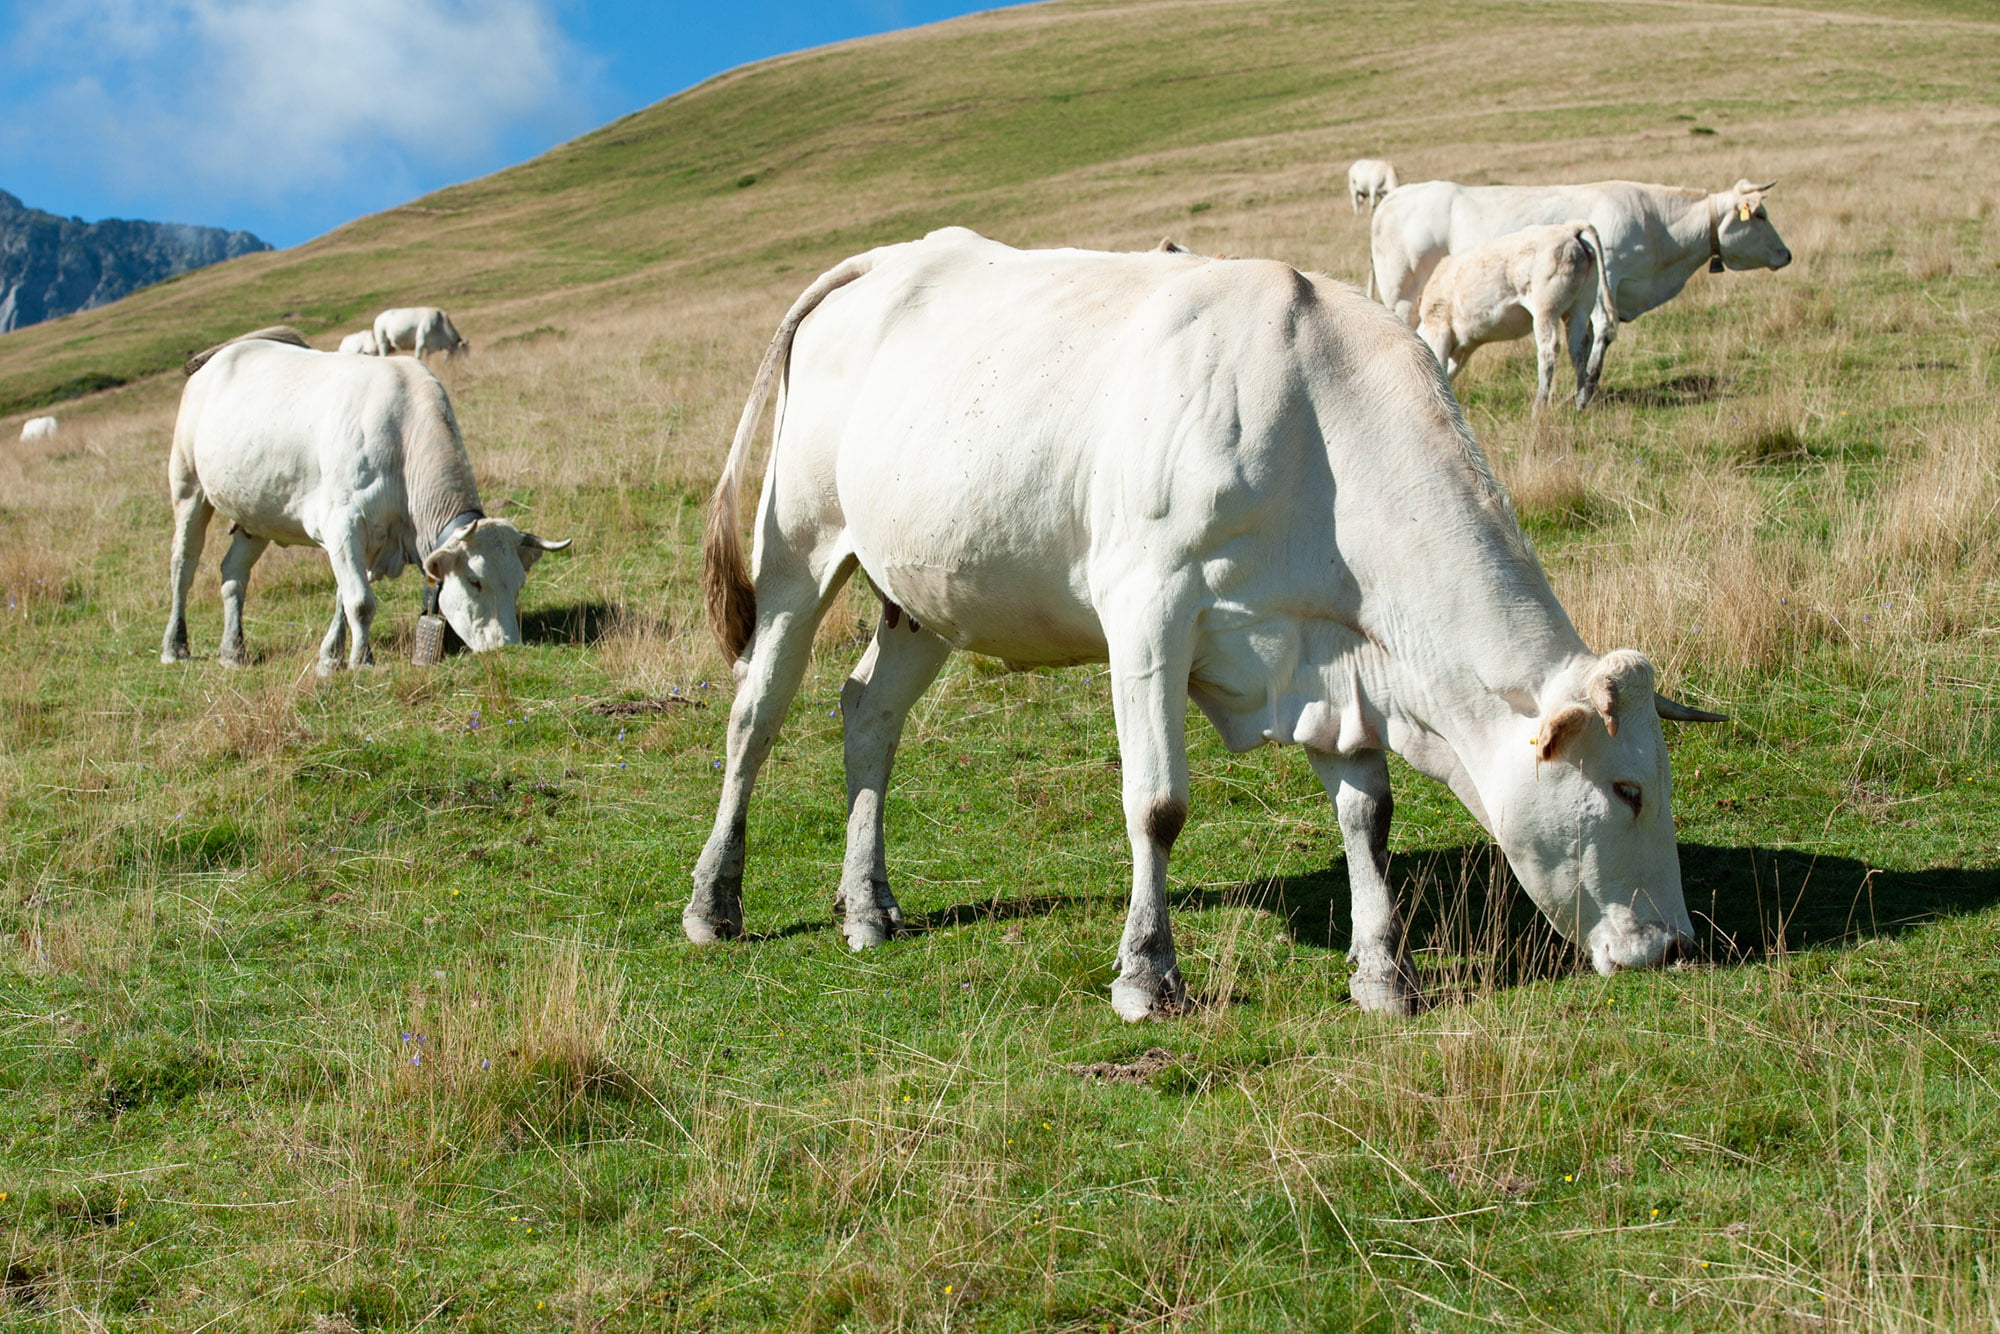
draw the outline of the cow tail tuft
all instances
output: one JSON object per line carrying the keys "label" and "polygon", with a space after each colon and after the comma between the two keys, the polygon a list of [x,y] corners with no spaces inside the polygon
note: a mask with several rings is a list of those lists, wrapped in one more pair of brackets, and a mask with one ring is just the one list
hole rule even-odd
{"label": "cow tail tuft", "polygon": [[874,266],[872,253],[850,258],[821,276],[797,299],[776,330],[760,364],[720,478],[709,502],[703,541],[703,595],[709,627],[726,659],[733,664],[741,659],[751,643],[756,621],[756,590],[744,555],[740,532],[740,494],[752,440],[772,390],[786,370],[793,341],[802,322],[829,294],[861,277]]}

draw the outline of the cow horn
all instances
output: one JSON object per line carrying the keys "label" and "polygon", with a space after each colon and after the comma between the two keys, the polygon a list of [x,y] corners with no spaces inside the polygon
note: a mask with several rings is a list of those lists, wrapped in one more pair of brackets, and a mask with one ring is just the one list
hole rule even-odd
{"label": "cow horn", "polygon": [[544,551],[554,552],[563,550],[569,547],[575,539],[565,539],[558,541],[547,540],[531,533],[522,533],[522,545],[536,547]]}
{"label": "cow horn", "polygon": [[1696,709],[1678,702],[1655,690],[1655,705],[1658,716],[1665,720],[1685,722],[1729,722],[1728,716]]}
{"label": "cow horn", "polygon": [[1751,187],[1755,192],[1760,193],[1768,192],[1774,188],[1777,182],[1774,180],[1769,183]]}

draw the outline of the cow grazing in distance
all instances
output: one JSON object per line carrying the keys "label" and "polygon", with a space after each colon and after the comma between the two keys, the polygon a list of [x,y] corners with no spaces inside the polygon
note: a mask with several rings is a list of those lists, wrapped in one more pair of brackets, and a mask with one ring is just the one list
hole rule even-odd
{"label": "cow grazing in distance", "polygon": [[1566,326],[1577,380],[1576,407],[1585,408],[1597,390],[1606,348],[1616,335],[1617,321],[1609,271],[1597,232],[1588,222],[1529,227],[1438,263],[1421,296],[1418,331],[1450,378],[1454,380],[1474,350],[1487,343],[1534,335],[1538,365],[1536,411],[1545,406],[1551,393]]}
{"label": "cow grazing in distance", "polygon": [[398,352],[408,352],[422,360],[433,352],[443,352],[447,361],[471,351],[470,344],[462,338],[445,312],[435,306],[386,309],[377,316],[372,331],[378,354],[386,357]]}
{"label": "cow grazing in distance", "polygon": [[1353,163],[1348,172],[1348,190],[1353,211],[1358,214],[1365,200],[1372,211],[1389,192],[1398,188],[1401,184],[1395,165],[1385,160],[1363,158]]}
{"label": "cow grazing in distance", "polygon": [[365,355],[381,355],[373,330],[369,329],[354,332],[342,337],[337,350],[342,353]]}
{"label": "cow grazing in distance", "polygon": [[1447,181],[1422,182],[1401,188],[1375,212],[1371,225],[1372,263],[1369,290],[1413,327],[1419,318],[1417,299],[1436,264],[1447,254],[1461,254],[1529,226],[1585,221],[1596,227],[1611,269],[1617,318],[1630,322],[1677,295],[1695,271],[1707,263],[1712,271],[1784,268],[1793,258],[1769,220],[1763,198],[1775,183],[1758,186],[1744,180],[1720,193],[1619,181],[1573,186],[1466,186]]}
{"label": "cow grazing in distance", "polygon": [[163,640],[162,662],[187,659],[186,600],[211,516],[229,521],[231,542],[221,562],[224,626],[220,657],[232,665],[248,660],[242,633],[242,604],[249,571],[268,544],[321,546],[330,558],[338,590],[334,619],[320,648],[318,668],[323,675],[339,668],[344,643],[350,668],[372,663],[369,634],[376,603],[370,580],[394,577],[414,561],[439,585],[439,609],[461,639],[476,652],[520,642],[516,603],[527,572],[543,552],[565,549],[485,513],[444,387],[420,364],[313,351],[291,330],[275,329],[228,342],[190,359],[168,469],[175,524],[171,557],[171,612]]}
{"label": "cow grazing in distance", "polygon": [[[1232,750],[1298,742],[1334,802],[1346,847],[1353,894],[1352,996],[1369,1009],[1407,1011],[1418,996],[1387,874],[1390,748],[1450,786],[1496,839],[1536,904],[1606,972],[1673,959],[1691,943],[1670,812],[1670,777],[1659,717],[1706,718],[1655,694],[1651,665],[1637,652],[1592,653],[1557,602],[1427,349],[1353,289],[1269,261],[1215,260],[1173,252],[1018,251],[956,227],[850,258],[814,281],[783,319],[761,363],[711,505],[703,555],[706,610],[737,679],[719,812],[696,866],[683,928],[697,943],[740,934],[749,795],[805,669],[817,623],[858,566],[885,601],[871,644],[842,691],[849,820],[841,887],[846,942],[859,950],[896,933],[902,914],[886,878],[883,798],[905,717],[955,648],[1026,666],[1108,661],[1134,876],[1112,1004],[1128,1020],[1175,1010],[1185,997],[1166,908],[1167,856],[1189,812],[1184,710],[1192,696]],[[739,534],[739,498],[756,429],[774,389],[783,397],[747,563]]]}
{"label": "cow grazing in distance", "polygon": [[52,438],[59,432],[58,418],[44,415],[27,419],[23,424],[19,438],[23,441],[31,441]]}

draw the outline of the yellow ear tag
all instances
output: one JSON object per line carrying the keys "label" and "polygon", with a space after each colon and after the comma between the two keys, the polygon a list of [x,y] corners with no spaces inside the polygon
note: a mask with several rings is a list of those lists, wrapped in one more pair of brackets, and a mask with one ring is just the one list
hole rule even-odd
{"label": "yellow ear tag", "polygon": [[1737,208],[1739,219],[1744,222],[1751,221],[1751,208],[1745,203],[1739,202]]}

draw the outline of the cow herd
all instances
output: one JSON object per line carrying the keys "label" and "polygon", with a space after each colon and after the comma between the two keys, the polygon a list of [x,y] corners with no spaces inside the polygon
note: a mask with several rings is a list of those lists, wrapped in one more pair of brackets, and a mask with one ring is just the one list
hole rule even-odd
{"label": "cow herd", "polygon": [[1453,379],[1477,345],[1535,335],[1538,361],[1537,411],[1546,404],[1552,385],[1563,323],[1577,379],[1576,407],[1584,408],[1594,396],[1605,350],[1619,323],[1632,321],[1678,294],[1697,270],[1783,269],[1793,258],[1769,220],[1763,197],[1776,184],[1754,185],[1745,178],[1721,193],[1620,181],[1574,186],[1468,186],[1442,180],[1400,186],[1392,164],[1363,158],[1350,169],[1350,192],[1357,210],[1363,195],[1356,182],[1388,185],[1367,194],[1372,209],[1369,290],[1417,329]]}
{"label": "cow herd", "polygon": [[[1672,297],[1698,267],[1781,268],[1790,258],[1748,181],[1719,194],[1619,182],[1543,189],[1400,183],[1390,163],[1364,159],[1349,174],[1350,201],[1371,206],[1371,295],[1273,261],[1208,258],[1167,242],[1154,251],[1017,250],[957,227],[846,259],[809,285],[776,328],[754,380],[707,517],[702,590],[710,624],[736,678],[720,801],[682,921],[695,943],[741,935],[751,792],[807,667],[817,625],[857,571],[883,605],[871,642],[841,692],[849,821],[839,898],[849,946],[876,947],[903,928],[883,843],[884,796],[907,715],[957,648],[1023,668],[1107,661],[1134,878],[1111,1001],[1127,1020],[1173,1013],[1186,1003],[1167,908],[1167,858],[1188,814],[1187,703],[1196,704],[1231,750],[1297,743],[1332,801],[1346,848],[1353,904],[1350,995],[1366,1009],[1407,1013],[1422,1000],[1388,877],[1389,750],[1449,787],[1498,843],[1533,902],[1603,972],[1668,963],[1693,944],[1679,877],[1663,720],[1720,721],[1659,694],[1644,655],[1590,650],[1558,602],[1462,416],[1448,381],[1480,344],[1534,333],[1545,403],[1565,326],[1584,406],[1617,327]],[[564,547],[485,515],[445,389],[414,358],[468,347],[441,310],[404,307],[320,353],[286,327],[246,335],[191,359],[168,470],[175,520],[165,662],[188,656],[185,599],[210,517],[228,520],[222,659],[243,661],[242,599],[249,568],[270,541],[326,548],[340,591],[319,668],[367,665],[374,580],[420,563],[444,615],[473,650],[518,642],[517,594],[538,556]],[[754,439],[773,399],[778,412],[746,557],[739,517]]]}

